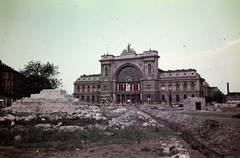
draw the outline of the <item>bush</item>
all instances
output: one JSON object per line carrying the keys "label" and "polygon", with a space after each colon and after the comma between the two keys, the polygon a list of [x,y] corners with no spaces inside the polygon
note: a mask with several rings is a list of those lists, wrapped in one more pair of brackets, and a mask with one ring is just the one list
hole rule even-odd
{"label": "bush", "polygon": [[145,147],[140,150],[142,151],[146,151],[147,152],[151,150],[147,147]]}
{"label": "bush", "polygon": [[5,116],[6,114],[6,112],[1,110],[0,108],[0,116]]}

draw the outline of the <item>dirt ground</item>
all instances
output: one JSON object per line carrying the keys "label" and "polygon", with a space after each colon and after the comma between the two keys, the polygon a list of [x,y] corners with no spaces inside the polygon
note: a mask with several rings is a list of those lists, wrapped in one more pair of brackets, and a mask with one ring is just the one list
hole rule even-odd
{"label": "dirt ground", "polygon": [[[147,158],[161,157],[157,151],[157,150],[159,146],[159,141],[155,140],[150,140],[148,141],[144,141],[139,144],[138,143],[124,144],[115,144],[99,146],[89,147],[85,148],[81,150],[77,149],[73,150],[67,150],[61,151],[54,149],[26,149],[22,150],[10,148],[8,149],[1,149],[0,156],[1,157],[5,158],[22,157],[31,157],[42,158],[46,157],[57,158],[65,158],[69,157],[76,158],[104,158],[102,157],[109,158],[121,157],[132,158],[144,158],[149,157]],[[189,152],[192,158],[204,158],[206,157],[197,151],[192,149],[191,148],[187,143],[182,140],[180,140],[180,141]],[[145,147],[149,147],[150,151],[140,151]]]}
{"label": "dirt ground", "polygon": [[[177,132],[167,127],[160,119],[155,118],[158,124],[161,124],[165,126],[161,131],[156,131],[154,127],[149,127],[143,128],[142,125],[143,122],[138,122],[137,126],[143,130],[145,134],[144,138],[140,140],[134,140],[126,143],[125,141],[116,143],[112,143],[111,140],[101,140],[97,142],[86,142],[82,148],[64,148],[63,150],[50,147],[36,148],[23,148],[17,149],[12,146],[4,146],[0,145],[0,157],[6,158],[23,157],[33,157],[42,158],[47,157],[56,158],[60,157],[64,158],[69,157],[87,158],[94,157],[110,157],[125,157],[129,158],[154,157],[164,157],[160,151],[160,141],[168,140],[172,138],[176,138],[190,154],[191,158],[206,158],[203,154],[196,150],[193,150],[190,145],[183,140],[178,134]],[[239,111],[226,111],[215,113],[217,112],[187,112],[182,110],[180,111],[169,111],[172,112],[176,112],[189,115],[193,115],[199,118],[206,119],[213,119],[217,120],[226,125],[230,126],[240,132],[240,128],[239,119],[232,118],[233,115],[239,114]],[[76,125],[80,126],[87,125],[79,120],[60,120],[66,125]],[[10,121],[6,122],[1,122],[0,127],[2,128],[6,127],[11,128],[9,127]],[[54,121],[46,120],[45,123],[57,124],[59,121]],[[26,126],[30,125],[23,122],[16,122],[20,125]],[[106,125],[108,121],[97,122],[102,125]],[[40,121],[36,122],[31,122],[31,124],[43,123]],[[133,110],[137,107],[126,107],[129,109]],[[102,108],[106,110],[108,108],[104,107]],[[70,141],[68,146],[71,146]],[[115,139],[113,135],[113,140]]]}

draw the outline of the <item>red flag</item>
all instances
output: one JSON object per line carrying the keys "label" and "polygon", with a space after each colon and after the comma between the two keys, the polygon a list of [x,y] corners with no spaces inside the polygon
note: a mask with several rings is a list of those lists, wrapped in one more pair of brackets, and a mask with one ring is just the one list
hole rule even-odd
{"label": "red flag", "polygon": [[131,85],[127,83],[126,84],[126,91],[131,91]]}

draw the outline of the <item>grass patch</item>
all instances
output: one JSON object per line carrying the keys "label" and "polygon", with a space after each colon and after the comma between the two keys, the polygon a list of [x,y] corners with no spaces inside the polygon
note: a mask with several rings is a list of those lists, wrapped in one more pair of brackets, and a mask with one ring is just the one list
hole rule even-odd
{"label": "grass patch", "polygon": [[[87,130],[72,132],[55,130],[51,129],[52,130],[46,130],[41,128],[37,128],[33,126],[23,129],[25,130],[11,129],[13,130],[5,129],[0,129],[0,143],[4,146],[9,146],[13,145],[17,148],[54,148],[58,150],[74,149],[76,148],[83,149],[86,145],[86,143],[93,143],[97,145],[102,144],[126,144],[138,141],[145,137],[144,131],[139,128],[134,126],[128,127],[122,130],[109,129],[106,131],[94,127]],[[14,137],[19,135],[22,139],[16,141]],[[111,133],[110,134],[105,133]]]}

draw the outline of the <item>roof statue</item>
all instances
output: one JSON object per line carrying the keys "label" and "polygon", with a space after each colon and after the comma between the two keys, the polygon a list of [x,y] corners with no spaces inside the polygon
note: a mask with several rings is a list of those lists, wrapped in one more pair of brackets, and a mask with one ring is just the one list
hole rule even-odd
{"label": "roof statue", "polygon": [[127,48],[128,52],[130,52],[130,45],[132,45],[128,43],[128,47]]}
{"label": "roof statue", "polygon": [[127,49],[124,49],[122,53],[121,52],[121,56],[124,55],[132,55],[132,54],[136,55],[136,53],[134,49],[130,48],[131,44],[128,43]]}

